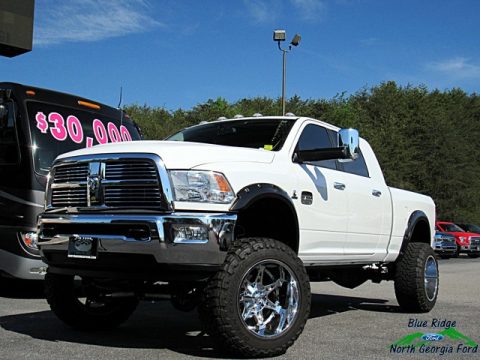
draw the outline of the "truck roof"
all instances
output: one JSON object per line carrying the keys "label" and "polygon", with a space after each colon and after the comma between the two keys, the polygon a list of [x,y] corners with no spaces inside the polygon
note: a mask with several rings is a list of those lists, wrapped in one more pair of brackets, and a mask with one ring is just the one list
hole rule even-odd
{"label": "truck roof", "polygon": [[220,118],[215,120],[209,121],[203,121],[197,124],[191,126],[186,128],[188,129],[207,124],[212,124],[224,122],[237,121],[248,121],[269,120],[276,120],[280,119],[290,121],[296,121],[300,119],[309,120],[315,121],[324,126],[332,129],[338,131],[340,128],[332,124],[316,119],[310,117],[298,116],[246,116],[244,117],[224,118]]}

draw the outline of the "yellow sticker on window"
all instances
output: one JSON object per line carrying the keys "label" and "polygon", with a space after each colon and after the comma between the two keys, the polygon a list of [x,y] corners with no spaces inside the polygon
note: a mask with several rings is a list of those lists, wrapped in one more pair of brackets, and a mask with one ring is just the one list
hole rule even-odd
{"label": "yellow sticker on window", "polygon": [[274,150],[273,149],[273,145],[264,145],[264,149],[270,151]]}

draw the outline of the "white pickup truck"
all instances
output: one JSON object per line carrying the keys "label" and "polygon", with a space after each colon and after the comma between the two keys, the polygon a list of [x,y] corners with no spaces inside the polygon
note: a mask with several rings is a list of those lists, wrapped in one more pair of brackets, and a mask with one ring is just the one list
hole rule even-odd
{"label": "white pickup truck", "polygon": [[413,312],[428,312],[436,302],[439,280],[437,261],[431,247],[434,235],[435,205],[430,197],[388,187],[371,146],[353,129],[341,129],[315,119],[291,116],[224,119],[187,128],[165,140],[107,144],[68,153],[57,158],[50,173],[46,194],[46,210],[38,219],[38,243],[43,259],[48,265],[46,292],[51,308],[60,319],[77,329],[111,328],[127,320],[140,300],[170,294],[174,307],[189,311],[197,306],[205,329],[218,344],[237,355],[262,357],[283,354],[302,332],[310,311],[310,282],[331,280],[342,286],[353,288],[367,281],[393,280],[397,299],[402,309]]}

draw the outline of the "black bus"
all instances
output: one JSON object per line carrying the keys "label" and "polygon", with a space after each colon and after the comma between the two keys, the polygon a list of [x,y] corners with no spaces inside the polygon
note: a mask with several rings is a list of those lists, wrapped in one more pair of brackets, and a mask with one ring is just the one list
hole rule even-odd
{"label": "black bus", "polygon": [[36,217],[44,208],[44,195],[49,169],[54,159],[60,154],[77,149],[106,143],[137,140],[141,139],[140,131],[133,121],[122,111],[87,99],[63,93],[12,83],[0,83],[0,275],[26,279],[43,279],[45,265],[40,259],[36,243]]}

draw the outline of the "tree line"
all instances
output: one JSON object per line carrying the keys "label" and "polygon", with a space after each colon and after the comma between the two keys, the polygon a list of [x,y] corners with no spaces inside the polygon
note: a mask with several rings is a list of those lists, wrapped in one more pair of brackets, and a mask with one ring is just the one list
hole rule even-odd
{"label": "tree line", "polygon": [[[399,86],[394,82],[386,82],[377,86],[362,89],[352,95],[339,94],[331,99],[305,99],[295,96],[287,100],[286,109],[296,115],[316,118],[341,127],[355,127],[372,146],[377,156],[389,185],[429,195],[436,201],[438,219],[480,224],[480,161],[479,156],[480,134],[480,95],[470,94],[458,88],[443,91],[437,90],[430,91],[425,86]],[[211,99],[188,110],[181,109],[169,111],[161,107],[130,105],[125,107],[125,111],[138,123],[146,139],[162,139],[185,127],[195,125],[202,121],[211,121],[223,116],[230,118],[237,114],[249,116],[255,113],[266,115],[278,115],[281,111],[281,100],[262,97],[244,99],[231,103],[222,98]]]}

